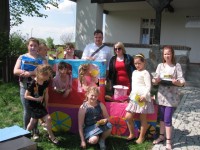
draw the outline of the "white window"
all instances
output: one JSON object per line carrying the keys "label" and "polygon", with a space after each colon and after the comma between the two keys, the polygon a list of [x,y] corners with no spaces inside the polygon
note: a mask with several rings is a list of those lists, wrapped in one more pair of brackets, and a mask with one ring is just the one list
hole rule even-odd
{"label": "white window", "polygon": [[141,34],[140,40],[141,38],[140,43],[143,44],[154,44],[155,34],[154,35],[155,31],[155,19],[142,19],[141,22],[141,32],[140,36]]}

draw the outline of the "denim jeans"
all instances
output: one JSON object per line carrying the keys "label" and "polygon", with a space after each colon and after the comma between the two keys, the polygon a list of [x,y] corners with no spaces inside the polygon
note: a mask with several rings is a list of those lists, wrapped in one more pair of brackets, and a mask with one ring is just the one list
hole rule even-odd
{"label": "denim jeans", "polygon": [[[29,124],[31,118],[31,114],[30,110],[28,106],[28,101],[30,101],[24,98],[24,97],[26,89],[25,88],[20,86],[20,97],[23,108],[23,117],[24,129],[26,129],[28,124]],[[34,128],[35,129],[37,129],[37,122]]]}

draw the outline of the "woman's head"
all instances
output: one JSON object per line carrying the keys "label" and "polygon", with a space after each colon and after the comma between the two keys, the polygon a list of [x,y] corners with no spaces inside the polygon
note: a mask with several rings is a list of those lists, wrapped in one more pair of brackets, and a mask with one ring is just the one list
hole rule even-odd
{"label": "woman's head", "polygon": [[140,53],[134,56],[134,64],[137,70],[139,70],[139,71],[144,69],[145,67],[145,56],[141,53]]}
{"label": "woman's head", "polygon": [[91,87],[88,87],[85,96],[86,94],[86,100],[97,100],[100,93],[98,87],[94,86],[89,86]]}
{"label": "woman's head", "polygon": [[75,47],[73,43],[67,43],[65,47],[65,50],[67,54],[71,56],[75,54],[74,53]]}
{"label": "woman's head", "polygon": [[168,63],[176,64],[175,59],[174,50],[172,46],[164,46],[163,49],[162,53],[162,57],[163,63],[167,62]]}
{"label": "woman's head", "polygon": [[36,78],[41,80],[44,81],[48,80],[51,76],[53,71],[50,65],[42,64],[44,65],[38,65],[36,69]]}
{"label": "woman's head", "polygon": [[27,41],[27,45],[29,53],[37,53],[39,46],[39,40],[38,40],[35,38],[32,37],[28,39],[30,40]]}
{"label": "woman's head", "polygon": [[124,45],[122,42],[116,42],[118,43],[114,44],[114,54],[117,55],[122,55],[126,53]]}

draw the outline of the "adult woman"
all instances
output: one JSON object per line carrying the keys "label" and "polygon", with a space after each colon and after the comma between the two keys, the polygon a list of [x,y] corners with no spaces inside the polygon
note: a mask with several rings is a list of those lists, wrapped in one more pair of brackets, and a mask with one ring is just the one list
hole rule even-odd
{"label": "adult woman", "polygon": [[111,59],[109,65],[109,70],[108,77],[111,82],[112,90],[112,92],[114,92],[113,87],[113,85],[121,85],[129,87],[128,93],[126,94],[129,94],[131,90],[131,81],[132,71],[135,70],[135,67],[133,63],[133,58],[128,54],[126,54],[125,48],[122,42],[117,42],[114,46],[114,54],[115,54]]}
{"label": "adult woman", "polygon": [[[39,42],[38,40],[34,38],[30,38],[28,41],[27,45],[28,51],[26,54],[20,55],[16,62],[13,73],[15,74],[13,75],[17,75],[19,76],[20,90],[20,96],[24,111],[23,117],[24,121],[24,129],[26,129],[28,124],[30,120],[30,111],[28,108],[28,103],[26,99],[25,101],[24,95],[26,90],[32,79],[35,75],[35,73],[34,71],[38,64],[47,63],[46,59],[45,61],[41,56],[39,56],[37,52],[39,47]],[[39,136],[35,136],[35,139],[39,138],[37,137]]]}

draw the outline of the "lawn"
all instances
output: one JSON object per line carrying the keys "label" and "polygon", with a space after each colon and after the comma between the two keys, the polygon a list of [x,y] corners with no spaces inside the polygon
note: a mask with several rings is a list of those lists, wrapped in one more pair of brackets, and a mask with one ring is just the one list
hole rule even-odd
{"label": "lawn", "polygon": [[[0,109],[1,107],[0,116],[0,128],[8,127],[10,126],[17,125],[21,127],[23,127],[22,114],[23,113],[22,106],[20,101],[19,92],[19,88],[18,84],[14,83],[9,83],[3,84],[1,81],[0,86]],[[80,149],[80,140],[79,135],[74,134],[66,132],[65,133],[61,132],[59,132],[55,133],[55,134],[61,142],[62,143],[58,146],[53,145],[52,143],[48,141],[47,136],[48,136],[46,131],[44,131],[39,125],[40,134],[40,138],[37,142],[37,149],[40,150],[68,150],[66,149],[72,150],[76,150]],[[107,147],[107,150],[147,150],[151,149],[152,145],[152,141],[151,140],[147,140],[142,144],[138,145],[133,142],[135,141],[127,142],[126,143],[126,138],[120,137],[116,137],[112,136],[107,139],[106,143]],[[96,145],[87,145],[87,149],[92,150],[98,150],[100,146]]]}

